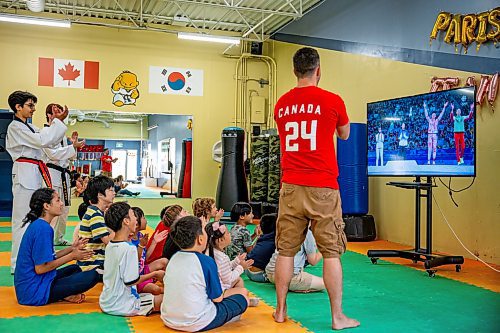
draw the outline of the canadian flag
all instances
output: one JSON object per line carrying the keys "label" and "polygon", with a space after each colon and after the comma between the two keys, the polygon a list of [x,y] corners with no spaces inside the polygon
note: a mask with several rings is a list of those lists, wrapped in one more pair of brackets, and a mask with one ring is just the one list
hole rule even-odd
{"label": "canadian flag", "polygon": [[38,65],[38,86],[46,86],[68,88],[99,89],[99,62],[76,60],[45,58],[39,58]]}

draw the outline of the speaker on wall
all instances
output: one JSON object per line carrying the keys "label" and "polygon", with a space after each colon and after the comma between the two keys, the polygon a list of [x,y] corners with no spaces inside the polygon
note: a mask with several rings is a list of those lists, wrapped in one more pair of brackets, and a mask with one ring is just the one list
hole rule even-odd
{"label": "speaker on wall", "polygon": [[261,42],[251,42],[251,54],[258,55],[262,55],[262,49],[263,43]]}

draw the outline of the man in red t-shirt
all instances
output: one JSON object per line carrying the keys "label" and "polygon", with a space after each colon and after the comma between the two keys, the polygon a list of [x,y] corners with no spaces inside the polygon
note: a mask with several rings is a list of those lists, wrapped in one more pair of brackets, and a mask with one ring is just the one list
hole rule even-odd
{"label": "man in red t-shirt", "polygon": [[286,297],[293,273],[294,257],[303,243],[310,225],[319,249],[324,259],[323,278],[329,295],[332,312],[332,329],[340,329],[359,326],[359,322],[344,315],[342,308],[342,269],[340,257],[346,248],[346,237],[344,231],[338,181],[338,169],[334,145],[335,130],[340,138],[345,140],[349,137],[350,125],[343,100],[337,95],[317,87],[321,75],[319,55],[315,49],[305,47],[297,51],[293,57],[294,73],[297,78],[297,86],[282,96],[278,101],[274,110],[274,117],[279,131],[282,156],[282,187],[280,193],[277,227],[276,246],[279,252],[276,264],[275,282],[277,295],[277,305],[274,320],[282,323],[286,318]]}
{"label": "man in red t-shirt", "polygon": [[109,154],[109,149],[105,147],[103,154],[101,158],[101,174],[108,177],[112,177],[112,163],[114,163],[119,159],[117,158],[113,159]]}

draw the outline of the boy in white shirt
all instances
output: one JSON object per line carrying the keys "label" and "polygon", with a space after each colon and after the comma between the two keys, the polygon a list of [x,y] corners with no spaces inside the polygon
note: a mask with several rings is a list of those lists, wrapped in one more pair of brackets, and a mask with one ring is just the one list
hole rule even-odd
{"label": "boy in white shirt", "polygon": [[161,308],[161,317],[165,325],[173,329],[190,332],[210,330],[221,326],[244,312],[248,306],[248,300],[243,294],[237,294],[224,298],[218,274],[217,266],[213,258],[203,254],[207,244],[207,235],[203,223],[199,218],[192,216],[185,216],[173,224],[171,234],[173,240],[182,250],[173,255],[167,266],[164,282],[164,298]]}
{"label": "boy in white shirt", "polygon": [[163,295],[141,294],[137,293],[136,285],[146,280],[153,278],[160,280],[164,278],[164,271],[156,271],[140,276],[139,272],[137,248],[132,244],[128,242],[130,234],[136,230],[137,226],[137,219],[129,204],[123,202],[117,202],[110,206],[105,215],[105,220],[106,226],[113,230],[115,234],[114,238],[108,244],[106,248],[106,254],[104,262],[104,274],[103,279],[104,287],[99,299],[99,303],[103,312],[114,315],[127,316],[137,316],[141,315],[146,316],[155,311],[159,311],[163,297]]}

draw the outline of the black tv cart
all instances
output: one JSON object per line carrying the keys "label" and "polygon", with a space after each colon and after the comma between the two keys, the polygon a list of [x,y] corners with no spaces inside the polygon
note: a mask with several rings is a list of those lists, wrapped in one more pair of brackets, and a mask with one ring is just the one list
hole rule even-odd
{"label": "black tv cart", "polygon": [[[461,266],[464,262],[463,256],[445,256],[432,253],[432,188],[436,186],[432,184],[431,177],[427,177],[426,182],[421,182],[421,177],[416,177],[415,182],[390,182],[386,185],[394,186],[406,189],[414,189],[416,193],[415,200],[415,245],[414,249],[408,250],[369,250],[367,254],[373,264],[376,264],[379,258],[384,257],[397,257],[411,260],[415,263],[419,262],[424,262],[424,266],[429,276],[434,277],[437,270],[431,268],[444,265],[455,264],[455,269],[457,273],[461,270]],[[421,230],[421,199],[426,198],[426,248],[421,248],[420,234]]]}

